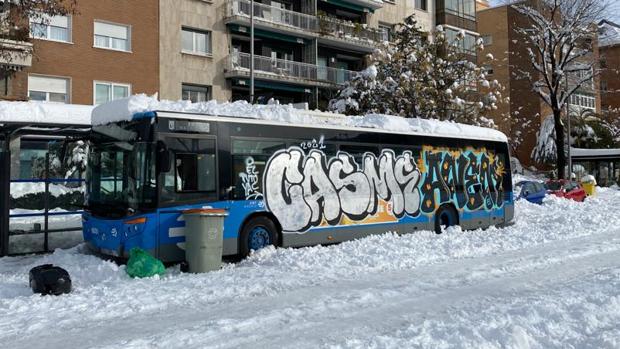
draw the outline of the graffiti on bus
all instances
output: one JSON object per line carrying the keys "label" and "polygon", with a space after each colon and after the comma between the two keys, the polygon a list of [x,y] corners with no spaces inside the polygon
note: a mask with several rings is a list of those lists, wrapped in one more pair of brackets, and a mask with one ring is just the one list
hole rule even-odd
{"label": "graffiti on bus", "polygon": [[442,203],[453,202],[460,210],[489,210],[503,206],[502,182],[504,173],[504,163],[488,150],[468,148],[464,150],[424,147],[418,156],[407,150],[398,155],[392,149],[384,149],[378,156],[370,152],[362,154],[359,164],[353,155],[342,151],[331,157],[320,150],[313,149],[306,153],[299,147],[294,146],[279,151],[272,156],[265,167],[263,180],[264,198],[266,206],[279,220],[284,231],[302,232],[312,227],[329,225],[374,223],[384,221],[397,221],[405,215],[416,217],[422,214],[432,214]]}

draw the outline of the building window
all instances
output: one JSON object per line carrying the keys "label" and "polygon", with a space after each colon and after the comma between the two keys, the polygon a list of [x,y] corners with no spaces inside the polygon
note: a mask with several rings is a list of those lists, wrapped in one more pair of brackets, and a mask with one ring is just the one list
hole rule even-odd
{"label": "building window", "polygon": [[28,75],[28,95],[30,100],[65,103],[69,102],[68,95],[69,97],[69,80],[66,78],[51,77],[34,75]]}
{"label": "building window", "polygon": [[418,9],[422,10],[427,11],[428,7],[427,6],[427,0],[415,0],[415,5],[416,9]]}
{"label": "building window", "polygon": [[492,75],[494,74],[494,70],[493,66],[489,65],[484,65],[483,68],[486,74],[488,75]]}
{"label": "building window", "polygon": [[382,41],[391,41],[392,36],[393,26],[388,24],[379,23],[378,28],[381,31],[382,35]]}
{"label": "building window", "polygon": [[493,37],[490,35],[485,35],[481,37],[484,46],[488,46],[493,44]]}
{"label": "building window", "polygon": [[606,92],[607,92],[608,88],[608,82],[605,80],[601,80],[600,85],[601,91]]}
{"label": "building window", "polygon": [[476,53],[476,48],[477,36],[467,32],[463,31],[465,35],[462,39],[458,38],[460,32],[451,28],[446,28],[446,37],[449,44],[458,46],[459,50],[464,53],[475,55]]}
{"label": "building window", "polygon": [[452,14],[464,18],[470,19],[475,21],[476,17],[476,0],[444,0],[444,12]]}
{"label": "building window", "polygon": [[131,51],[131,31],[129,26],[100,22],[94,22],[94,47],[123,51]]}
{"label": "building window", "polygon": [[71,17],[65,16],[47,16],[43,15],[38,18],[30,18],[30,24],[31,34],[33,38],[56,41],[67,42],[71,42]]}
{"label": "building window", "polygon": [[186,84],[182,84],[182,100],[188,100],[194,103],[207,101],[211,99],[211,87],[209,86],[194,85]]}
{"label": "building window", "polygon": [[212,53],[211,48],[211,32],[192,29],[186,28],[182,28],[182,52],[193,54],[205,55],[209,55]]}
{"label": "building window", "polygon": [[100,82],[95,81],[94,86],[94,104],[96,105],[108,102],[114,100],[128,97],[131,91],[130,85],[118,83]]}
{"label": "building window", "polygon": [[570,104],[574,106],[579,106],[577,107],[595,110],[596,108],[596,102],[595,97],[587,95],[577,94],[572,94],[570,97]]}

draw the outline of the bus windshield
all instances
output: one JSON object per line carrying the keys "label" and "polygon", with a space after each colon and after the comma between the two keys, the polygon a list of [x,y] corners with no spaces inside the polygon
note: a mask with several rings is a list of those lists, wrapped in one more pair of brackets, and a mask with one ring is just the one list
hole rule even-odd
{"label": "bus windshield", "polygon": [[86,201],[88,209],[95,215],[113,217],[122,217],[137,211],[143,211],[155,207],[156,201],[156,174],[154,150],[156,145],[146,142],[138,142],[118,141],[91,145],[87,176],[87,186]]}

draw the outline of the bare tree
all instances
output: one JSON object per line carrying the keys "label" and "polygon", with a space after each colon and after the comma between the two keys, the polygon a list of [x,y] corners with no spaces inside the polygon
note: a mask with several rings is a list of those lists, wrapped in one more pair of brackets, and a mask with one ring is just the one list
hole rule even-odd
{"label": "bare tree", "polygon": [[60,15],[64,16],[75,13],[77,4],[77,0],[0,0],[0,42],[0,59],[6,64],[0,65],[0,73],[3,77],[9,75],[13,72],[11,67],[13,62],[21,59],[25,56],[32,55],[32,47],[17,46],[15,42],[26,42],[30,41],[31,35],[31,23],[43,25],[49,24],[51,17]]}
{"label": "bare tree", "polygon": [[599,72],[598,58],[593,54],[593,43],[596,39],[597,23],[601,18],[608,5],[606,0],[540,0],[523,2],[514,5],[518,12],[526,17],[529,24],[517,29],[518,33],[522,34],[534,73],[523,72],[522,76],[530,81],[534,92],[549,106],[553,114],[557,155],[556,164],[559,178],[564,178],[566,162],[565,147],[565,132],[562,112],[571,95],[591,82]]}

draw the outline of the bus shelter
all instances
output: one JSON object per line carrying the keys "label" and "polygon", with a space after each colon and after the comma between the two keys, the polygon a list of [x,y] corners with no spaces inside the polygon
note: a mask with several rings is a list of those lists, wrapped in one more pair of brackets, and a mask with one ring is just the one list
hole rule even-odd
{"label": "bus shelter", "polygon": [[[50,234],[62,233],[68,230],[76,231],[81,230],[79,205],[83,204],[83,174],[72,169],[61,173],[56,168],[63,168],[64,159],[68,156],[86,156],[86,153],[76,154],[75,142],[80,142],[90,131],[90,121],[92,106],[72,105],[35,102],[9,102],[1,101],[0,106],[0,256],[27,253],[46,252],[52,249],[49,243]],[[76,198],[74,208],[60,207],[58,196]],[[58,221],[68,222],[70,226],[64,224],[53,226]]]}
{"label": "bus shelter", "polygon": [[571,155],[573,166],[573,171],[579,179],[586,175],[591,175],[595,177],[598,185],[603,186],[608,186],[620,183],[620,149],[593,149],[571,148]]}

